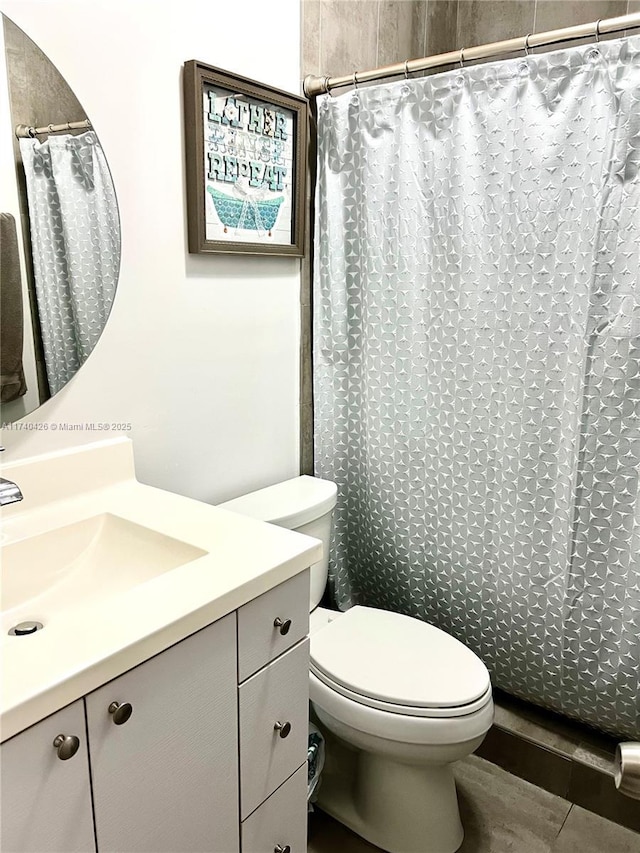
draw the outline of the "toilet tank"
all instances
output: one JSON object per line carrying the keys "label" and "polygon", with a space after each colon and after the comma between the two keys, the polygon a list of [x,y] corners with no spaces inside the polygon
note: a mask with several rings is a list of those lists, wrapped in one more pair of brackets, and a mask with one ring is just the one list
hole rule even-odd
{"label": "toilet tank", "polygon": [[336,503],[337,487],[333,482],[310,476],[303,475],[244,495],[219,505],[221,508],[283,527],[320,539],[323,544],[323,559],[311,566],[310,611],[314,610],[320,602],[327,582],[328,572],[328,560],[333,512]]}

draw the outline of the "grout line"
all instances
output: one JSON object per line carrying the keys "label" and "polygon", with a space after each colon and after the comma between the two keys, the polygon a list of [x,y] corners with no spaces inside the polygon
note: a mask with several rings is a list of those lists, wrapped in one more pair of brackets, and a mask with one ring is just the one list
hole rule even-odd
{"label": "grout line", "polygon": [[555,840],[557,840],[562,832],[570,814],[575,804],[570,802],[570,806],[565,817],[559,830],[555,838]]}
{"label": "grout line", "polygon": [[378,0],[377,7],[377,12],[376,35],[376,68],[380,65],[379,51],[380,39],[380,8],[382,0]]}
{"label": "grout line", "polygon": [[425,57],[427,56],[428,42],[429,4],[430,0],[425,0],[424,5],[424,30],[423,43],[422,56]]}
{"label": "grout line", "polygon": [[535,0],[534,7],[534,15],[533,22],[532,33],[536,33],[537,19],[537,14],[538,0]]}
{"label": "grout line", "polygon": [[[460,15],[459,14],[460,0],[457,1],[455,8],[455,18],[454,25],[455,43],[458,47],[458,27],[459,19]],[[465,46],[460,46],[463,47]]]}

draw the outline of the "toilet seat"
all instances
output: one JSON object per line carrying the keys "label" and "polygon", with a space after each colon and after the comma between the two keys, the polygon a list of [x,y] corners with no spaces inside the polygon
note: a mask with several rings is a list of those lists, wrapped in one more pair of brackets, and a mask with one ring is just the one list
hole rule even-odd
{"label": "toilet seat", "polygon": [[322,684],[344,697],[360,705],[394,714],[414,717],[433,718],[448,718],[465,716],[481,709],[492,700],[492,690],[490,685],[483,695],[471,703],[454,707],[434,708],[407,706],[397,703],[387,702],[351,691],[343,685],[333,680],[317,668],[312,661],[310,665],[310,671]]}
{"label": "toilet seat", "polygon": [[472,714],[491,701],[490,677],[485,665],[473,652],[457,640],[439,629],[417,619],[392,612],[355,606],[314,633],[311,640],[311,671],[316,678],[330,688],[353,702],[390,713],[419,717],[449,718]]}
{"label": "toilet seat", "polygon": [[389,741],[410,744],[434,744],[450,745],[464,743],[485,735],[493,723],[494,708],[491,692],[483,705],[476,710],[462,715],[428,716],[391,712],[358,702],[339,692],[311,672],[309,676],[310,699],[321,719],[323,710],[342,723],[358,731]]}

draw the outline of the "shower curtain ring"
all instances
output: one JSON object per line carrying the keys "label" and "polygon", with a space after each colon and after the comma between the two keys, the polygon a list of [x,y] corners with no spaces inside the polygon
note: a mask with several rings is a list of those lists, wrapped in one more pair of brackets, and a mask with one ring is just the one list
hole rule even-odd
{"label": "shower curtain ring", "polygon": [[357,89],[358,87],[357,73],[358,72],[354,71],[353,76],[353,81],[354,89]]}
{"label": "shower curtain ring", "polygon": [[405,79],[408,79],[408,60],[405,60],[404,67],[404,73]]}
{"label": "shower curtain ring", "polygon": [[530,33],[525,36],[525,40],[524,45],[525,56],[529,55],[530,46],[529,48],[529,39],[532,34],[533,33]]}
{"label": "shower curtain ring", "polygon": [[595,35],[596,43],[599,43],[600,39],[600,24],[602,19],[598,19],[595,23]]}
{"label": "shower curtain ring", "polygon": [[462,68],[464,68],[464,56],[465,48],[460,49],[460,56],[459,61],[461,69]]}

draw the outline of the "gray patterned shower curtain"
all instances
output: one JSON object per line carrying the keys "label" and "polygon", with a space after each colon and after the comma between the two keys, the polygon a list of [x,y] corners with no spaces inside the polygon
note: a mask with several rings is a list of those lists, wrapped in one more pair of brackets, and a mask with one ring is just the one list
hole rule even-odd
{"label": "gray patterned shower curtain", "polygon": [[339,484],[331,578],[334,596],[342,610],[357,603],[399,611],[434,623],[470,646],[490,668],[495,686],[619,735],[640,738],[640,38],[634,37],[361,89],[318,100],[319,159],[314,324],[316,473]]}

